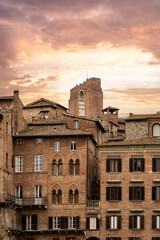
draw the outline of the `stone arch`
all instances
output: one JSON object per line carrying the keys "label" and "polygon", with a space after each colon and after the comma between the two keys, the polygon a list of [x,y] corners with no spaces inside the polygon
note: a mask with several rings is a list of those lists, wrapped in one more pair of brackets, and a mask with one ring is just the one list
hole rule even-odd
{"label": "stone arch", "polygon": [[62,187],[58,182],[56,183],[52,186],[52,192],[53,190],[57,190],[61,189],[62,191]]}
{"label": "stone arch", "polygon": [[85,99],[85,94],[84,90],[80,90],[79,95],[79,116],[85,116],[85,100],[84,97]]}
{"label": "stone arch", "polygon": [[77,158],[78,159],[80,160],[79,156],[75,153],[72,153],[69,158],[70,159],[68,160],[73,159],[74,162]]}
{"label": "stone arch", "polygon": [[155,123],[154,125],[153,123],[152,129],[152,133],[153,137],[159,137],[160,135],[160,124],[159,123]]}

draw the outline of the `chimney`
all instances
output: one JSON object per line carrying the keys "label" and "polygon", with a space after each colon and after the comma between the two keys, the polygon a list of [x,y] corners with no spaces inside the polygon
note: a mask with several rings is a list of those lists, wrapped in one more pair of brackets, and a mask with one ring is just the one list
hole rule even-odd
{"label": "chimney", "polygon": [[133,113],[129,113],[129,117],[133,116]]}
{"label": "chimney", "polygon": [[19,90],[14,90],[14,96],[19,96]]}

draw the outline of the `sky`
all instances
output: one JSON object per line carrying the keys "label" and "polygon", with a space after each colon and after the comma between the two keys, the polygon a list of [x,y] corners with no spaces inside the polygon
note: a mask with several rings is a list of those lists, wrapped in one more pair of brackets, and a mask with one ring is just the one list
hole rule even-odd
{"label": "sky", "polygon": [[59,103],[67,107],[71,88],[84,81],[88,78],[95,77],[101,78],[101,81],[104,97],[103,107],[112,106],[119,108],[119,112],[120,116],[124,116],[131,112],[136,114],[145,113],[155,113],[160,110],[160,0],[67,0],[0,0],[0,95],[12,95],[15,89],[19,89],[21,99],[24,105],[43,97]]}

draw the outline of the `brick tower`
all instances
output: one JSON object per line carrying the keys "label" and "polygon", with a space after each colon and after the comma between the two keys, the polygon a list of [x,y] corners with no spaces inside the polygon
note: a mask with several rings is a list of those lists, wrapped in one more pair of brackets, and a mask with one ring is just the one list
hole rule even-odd
{"label": "brick tower", "polygon": [[88,79],[84,82],[82,84],[78,85],[70,90],[69,110],[70,114],[87,117],[99,117],[102,115],[103,103],[103,94],[101,86],[101,79],[99,78],[92,78]]}

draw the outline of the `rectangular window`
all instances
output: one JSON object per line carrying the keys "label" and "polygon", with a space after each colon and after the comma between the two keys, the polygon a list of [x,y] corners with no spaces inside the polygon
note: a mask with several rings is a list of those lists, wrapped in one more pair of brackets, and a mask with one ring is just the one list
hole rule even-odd
{"label": "rectangular window", "polygon": [[42,186],[35,186],[35,194],[34,192],[35,196],[35,204],[41,204],[42,200]]}
{"label": "rectangular window", "polygon": [[106,172],[121,172],[121,159],[120,158],[116,159],[118,158],[110,158],[112,159],[107,159],[106,162]]}
{"label": "rectangular window", "polygon": [[15,189],[15,200],[16,204],[22,205],[20,204],[22,204],[23,190],[22,186],[16,186]]}
{"label": "rectangular window", "polygon": [[160,230],[160,215],[153,215],[152,218],[152,229],[156,230]]}
{"label": "rectangular window", "polygon": [[139,237],[129,237],[129,240],[141,240],[143,238]]}
{"label": "rectangular window", "polygon": [[15,172],[23,172],[23,157],[21,156],[16,156],[15,159]]}
{"label": "rectangular window", "polygon": [[71,141],[70,146],[71,151],[77,150],[76,149],[76,141]]}
{"label": "rectangular window", "polygon": [[138,215],[131,215],[133,216],[129,216],[129,229],[136,229],[137,230],[144,229],[144,216],[142,215],[136,216]]}
{"label": "rectangular window", "polygon": [[79,229],[79,221],[80,223],[79,218],[80,220],[79,216],[75,217],[68,217],[64,216],[66,217],[49,217],[49,229]]}
{"label": "rectangular window", "polygon": [[38,143],[42,143],[43,139],[42,141],[42,138],[36,138],[35,142]]}
{"label": "rectangular window", "polygon": [[79,126],[79,121],[78,120],[74,120],[74,128],[78,128]]}
{"label": "rectangular window", "polygon": [[160,171],[160,158],[153,158],[152,161],[152,170],[153,172]]}
{"label": "rectangular window", "polygon": [[152,187],[152,200],[159,201],[160,201],[160,186],[156,186]]}
{"label": "rectangular window", "polygon": [[134,187],[129,187],[129,200],[131,201],[132,200],[137,201],[141,200],[141,201],[145,199],[144,194],[144,187],[138,186]]}
{"label": "rectangular window", "polygon": [[121,187],[107,187],[106,190],[106,200],[109,201],[115,201],[113,200],[120,201],[121,199]]}
{"label": "rectangular window", "polygon": [[76,227],[76,217],[69,217],[68,221],[69,219],[69,229],[75,229]]}
{"label": "rectangular window", "polygon": [[26,230],[28,231],[33,230],[37,230],[37,215],[22,215],[22,230]]}
{"label": "rectangular window", "polygon": [[144,158],[130,158],[130,172],[144,172],[145,167],[145,163]]}
{"label": "rectangular window", "polygon": [[87,217],[86,220],[86,228],[89,230],[98,230],[99,228],[99,219],[96,217]]}
{"label": "rectangular window", "polygon": [[60,151],[60,142],[55,142],[55,151]]}
{"label": "rectangular window", "polygon": [[35,155],[35,171],[37,172],[38,171],[42,171],[42,155]]}
{"label": "rectangular window", "polygon": [[59,229],[60,227],[60,217],[53,217],[53,229]]}
{"label": "rectangular window", "polygon": [[22,139],[17,139],[17,144],[23,144],[24,142],[24,140]]}
{"label": "rectangular window", "polygon": [[117,216],[113,215],[114,216],[107,216],[106,219],[106,229],[115,230],[121,229],[121,216]]}

